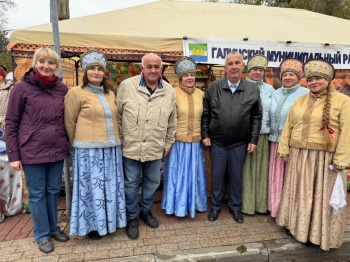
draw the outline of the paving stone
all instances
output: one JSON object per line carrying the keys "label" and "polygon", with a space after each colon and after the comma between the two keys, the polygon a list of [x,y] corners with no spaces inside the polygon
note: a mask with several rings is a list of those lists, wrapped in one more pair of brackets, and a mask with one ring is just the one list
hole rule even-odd
{"label": "paving stone", "polygon": [[176,235],[181,235],[185,236],[188,235],[194,235],[198,233],[198,231],[203,230],[203,227],[197,227],[195,228],[179,228],[173,231],[175,234]]}
{"label": "paving stone", "polygon": [[0,244],[0,252],[1,250],[2,249],[7,248],[11,246],[12,245],[14,241],[13,240],[11,241],[1,241]]}
{"label": "paving stone", "polygon": [[70,240],[66,242],[64,242],[64,246],[68,247],[72,246],[83,245],[87,245],[89,244],[89,240],[87,238],[83,237],[71,237],[70,235]]}
{"label": "paving stone", "polygon": [[59,255],[72,254],[73,252],[73,246],[69,247],[62,245],[64,246],[59,246],[55,245],[55,248],[54,253]]}
{"label": "paving stone", "polygon": [[115,241],[111,242],[98,243],[97,249],[99,250],[96,252],[99,252],[103,250],[108,250],[117,249],[121,248],[121,244],[119,242]]}
{"label": "paving stone", "polygon": [[230,237],[226,238],[221,238],[221,241],[223,245],[230,245],[243,243],[243,240],[239,237]]}
{"label": "paving stone", "polygon": [[[149,238],[154,238],[155,236],[155,231],[154,229],[152,230],[147,230],[145,234],[144,232],[140,237],[144,239]],[[158,228],[157,231],[159,230]]]}
{"label": "paving stone", "polygon": [[149,245],[147,246],[139,247],[135,247],[133,251],[133,252],[135,256],[147,254],[155,254],[157,252],[156,247],[156,245]]}
{"label": "paving stone", "polygon": [[73,254],[61,255],[60,254],[58,261],[61,262],[80,262],[84,260],[84,253],[75,253],[77,254],[71,253]]}
{"label": "paving stone", "polygon": [[[1,241],[1,233],[8,234],[11,230],[5,232],[5,227],[0,227],[0,261],[44,261],[105,261],[109,262],[116,261],[148,261],[152,262],[165,261],[231,261],[268,261],[269,257],[271,262],[280,261],[298,261],[332,262],[345,261],[350,262],[350,222],[350,208],[348,205],[347,210],[346,232],[344,243],[341,248],[326,252],[317,247],[310,249],[287,236],[283,228],[276,225],[275,220],[268,215],[259,214],[251,216],[244,215],[246,221],[242,224],[237,224],[229,213],[227,208],[223,209],[217,221],[211,222],[206,219],[208,211],[195,218],[178,218],[171,216],[161,215],[163,210],[157,209],[158,218],[162,216],[167,217],[167,223],[162,224],[156,229],[149,228],[140,220],[140,237],[135,240],[131,240],[127,237],[125,229],[119,229],[114,233],[108,235],[97,241],[91,240],[87,237],[70,236],[70,241],[63,243],[53,240],[55,251],[50,254],[44,254],[39,251],[33,237],[7,241]],[[13,219],[11,223],[23,219],[23,222],[17,224],[21,227],[30,221],[29,215],[18,220]],[[60,226],[69,233],[69,222],[60,222]],[[243,256],[238,249],[244,246],[247,250]],[[21,232],[17,234],[18,238],[25,232],[23,227]],[[348,193],[348,200],[350,204],[350,193]],[[33,235],[31,230],[29,235]]]}
{"label": "paving stone", "polygon": [[15,253],[11,253],[7,255],[5,254],[1,254],[1,260],[4,259],[4,261],[18,261],[20,258],[21,260],[21,258],[23,254],[23,252],[13,252]]}
{"label": "paving stone", "polygon": [[139,246],[142,246],[143,244],[143,239],[141,238],[139,238],[135,240],[128,239],[125,241],[121,241],[120,244],[121,248],[131,248]]}
{"label": "paving stone", "polygon": [[102,251],[94,252],[85,252],[84,261],[92,261],[108,259],[110,258],[110,252],[106,250]]}
{"label": "paving stone", "polygon": [[126,257],[130,257],[134,256],[133,249],[132,247],[127,247],[129,248],[123,248],[110,250],[110,258],[117,258]]}
{"label": "paving stone", "polygon": [[155,234],[156,237],[165,237],[169,236],[176,235],[176,231],[174,230],[168,230],[166,231],[156,231]]}
{"label": "paving stone", "polygon": [[22,255],[22,258],[33,258],[40,257],[44,255],[46,255],[40,251],[37,244],[34,245],[32,249],[28,251],[24,251]]}
{"label": "paving stone", "polygon": [[165,237],[156,237],[152,238],[148,238],[143,240],[143,244],[146,246],[152,245],[156,245],[166,243],[167,238]]}
{"label": "paving stone", "polygon": [[207,239],[200,241],[200,243],[202,247],[206,247],[221,246],[222,244],[221,240],[217,238],[215,239],[207,238]]}
{"label": "paving stone", "polygon": [[22,243],[16,243],[16,252],[25,251],[29,251],[33,249],[34,248],[38,248],[37,244],[32,242],[27,242],[29,241]]}
{"label": "paving stone", "polygon": [[181,228],[181,229],[185,227],[186,226],[182,223],[177,223],[179,224],[169,224],[166,226],[167,230],[171,230]]}
{"label": "paving stone", "polygon": [[161,253],[167,251],[173,251],[178,249],[178,244],[176,243],[172,243],[170,244],[165,244],[157,245],[156,248],[157,253]]}
{"label": "paving stone", "polygon": [[184,242],[178,243],[178,246],[179,250],[190,249],[196,249],[201,248],[201,245],[199,241],[186,241],[188,242]]}
{"label": "paving stone", "polygon": [[251,235],[243,235],[239,237],[242,239],[243,243],[259,242],[264,240],[264,237],[262,235],[258,234],[255,234]]}
{"label": "paving stone", "polygon": [[119,258],[111,258],[113,259],[104,260],[104,262],[156,262],[156,261],[153,255],[144,255],[140,256],[135,256]]}
{"label": "paving stone", "polygon": [[170,236],[166,238],[166,240],[167,238],[166,243],[171,243],[169,244],[174,243],[179,243],[184,241],[184,237],[180,235],[175,235],[177,236]]}
{"label": "paving stone", "polygon": [[[97,252],[97,249],[98,243],[94,243],[94,244],[89,243],[89,244],[82,245],[78,245],[73,247],[73,253],[78,253],[93,252]],[[95,242],[97,242],[96,240]]]}
{"label": "paving stone", "polygon": [[207,238],[207,234],[203,233],[197,233],[199,234],[186,235],[186,241],[199,241]]}
{"label": "paving stone", "polygon": [[32,262],[55,262],[59,260],[59,256],[51,255],[52,253],[45,255],[41,257],[37,257],[32,260]]}

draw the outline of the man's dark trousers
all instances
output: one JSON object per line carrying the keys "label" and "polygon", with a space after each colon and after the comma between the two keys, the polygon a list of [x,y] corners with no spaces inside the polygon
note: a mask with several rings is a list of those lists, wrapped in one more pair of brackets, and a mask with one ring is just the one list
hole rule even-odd
{"label": "man's dark trousers", "polygon": [[244,144],[240,146],[229,149],[226,149],[212,143],[210,148],[211,168],[212,181],[211,190],[211,201],[212,205],[211,208],[215,210],[220,210],[222,205],[221,203],[222,199],[223,191],[223,184],[226,171],[228,171],[229,179],[229,185],[230,193],[229,202],[228,202],[230,210],[235,211],[240,211],[242,203],[242,174],[246,157],[248,144]]}

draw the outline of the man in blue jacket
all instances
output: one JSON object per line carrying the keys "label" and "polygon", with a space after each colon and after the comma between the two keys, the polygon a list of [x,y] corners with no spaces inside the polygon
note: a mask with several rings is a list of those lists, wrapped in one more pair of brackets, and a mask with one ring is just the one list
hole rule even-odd
{"label": "man in blue jacket", "polygon": [[203,142],[204,146],[210,146],[211,170],[212,177],[211,196],[211,209],[208,215],[209,221],[215,221],[217,218],[222,206],[221,202],[223,193],[223,182],[227,170],[229,176],[229,187],[230,191],[229,200],[229,210],[233,215],[233,219],[238,223],[243,223],[243,217],[241,212],[242,200],[242,174],[247,152],[252,153],[255,151],[259,136],[261,125],[262,113],[262,109],[260,101],[260,92],[258,86],[254,83],[241,79],[243,70],[245,66],[242,55],[237,52],[233,52],[227,55],[225,62],[225,69],[226,77],[220,80],[214,81],[208,86],[203,105],[204,107],[201,126]]}

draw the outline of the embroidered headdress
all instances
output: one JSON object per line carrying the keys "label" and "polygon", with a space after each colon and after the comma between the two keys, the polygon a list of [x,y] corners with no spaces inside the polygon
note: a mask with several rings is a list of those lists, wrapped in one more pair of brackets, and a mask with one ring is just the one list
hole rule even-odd
{"label": "embroidered headdress", "polygon": [[313,76],[318,76],[323,78],[330,82],[333,80],[334,76],[334,70],[333,66],[326,61],[320,60],[309,60],[309,61],[305,63],[304,68],[305,75],[307,79]]}
{"label": "embroidered headdress", "polygon": [[87,71],[91,66],[95,66],[96,65],[102,67],[105,72],[107,61],[107,60],[104,54],[101,52],[97,50],[92,50],[85,52],[80,58],[81,68],[82,66],[83,71]]}
{"label": "embroidered headdress", "polygon": [[292,58],[289,58],[281,62],[280,67],[280,78],[282,78],[282,75],[286,72],[291,72],[295,73],[298,77],[299,81],[304,75],[303,70],[303,64],[300,60]]}
{"label": "embroidered headdress", "polygon": [[256,68],[260,68],[264,70],[266,70],[267,66],[268,66],[268,62],[269,62],[267,57],[263,55],[258,54],[258,55],[253,56],[247,63],[247,67],[248,73],[251,69]]}
{"label": "embroidered headdress", "polygon": [[182,57],[181,59],[176,62],[174,68],[175,68],[175,72],[177,75],[179,79],[184,75],[187,73],[191,73],[195,74],[196,72],[196,63],[192,58],[188,57]]}

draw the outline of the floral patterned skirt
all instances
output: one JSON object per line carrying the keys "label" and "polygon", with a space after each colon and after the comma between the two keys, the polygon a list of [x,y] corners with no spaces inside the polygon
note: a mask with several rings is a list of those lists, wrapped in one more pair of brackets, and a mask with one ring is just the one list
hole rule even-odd
{"label": "floral patterned skirt", "polygon": [[0,158],[0,223],[6,216],[10,216],[15,215],[21,212],[23,207],[22,202],[22,198],[23,194],[22,189],[22,178],[21,171],[17,171],[13,169],[8,161],[7,155],[2,155]]}
{"label": "floral patterned skirt", "polygon": [[72,160],[73,180],[72,209],[70,223],[70,234],[82,236],[86,235],[92,231],[98,231],[101,236],[115,232],[117,228],[126,227],[126,212],[125,203],[124,180],[121,149],[118,145],[117,147],[97,149],[84,149],[74,148]]}
{"label": "floral patterned skirt", "polygon": [[270,152],[269,165],[269,169],[268,200],[268,209],[272,217],[276,217],[278,213],[279,208],[282,195],[282,191],[285,177],[285,163],[282,159],[277,153],[278,147],[278,142],[270,142]]}
{"label": "floral patterned skirt", "polygon": [[[322,151],[302,149],[291,147],[286,173],[281,202],[278,215],[276,220],[278,225],[288,228],[293,236],[300,242],[304,242],[309,241],[320,246],[323,250],[327,250],[340,247],[343,243],[346,217],[346,207],[341,208],[339,212],[334,216],[330,204],[330,199],[337,175],[337,171],[331,171],[328,166],[332,164],[333,153]],[[346,172],[342,170],[341,174],[344,184],[344,190],[346,196]]]}
{"label": "floral patterned skirt", "polygon": [[164,186],[161,204],[161,208],[164,209],[166,214],[173,214],[179,217],[183,217],[188,215],[193,219],[196,215],[196,211],[203,212],[207,210],[207,195],[206,178],[205,165],[204,150],[202,142],[185,143],[185,142],[176,141],[171,148],[169,155],[165,158],[164,165]]}

